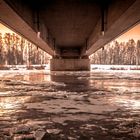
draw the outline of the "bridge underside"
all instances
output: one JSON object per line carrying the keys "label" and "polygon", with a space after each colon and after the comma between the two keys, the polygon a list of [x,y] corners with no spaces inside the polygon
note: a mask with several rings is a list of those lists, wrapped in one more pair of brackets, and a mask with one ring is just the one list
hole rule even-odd
{"label": "bridge underside", "polygon": [[108,0],[104,1],[100,0],[41,0],[37,1],[33,0],[0,0],[0,21],[28,39],[39,47],[53,56],[53,60],[51,62],[51,70],[89,70],[89,61],[88,56],[124,32],[136,24],[140,21],[140,0]]}

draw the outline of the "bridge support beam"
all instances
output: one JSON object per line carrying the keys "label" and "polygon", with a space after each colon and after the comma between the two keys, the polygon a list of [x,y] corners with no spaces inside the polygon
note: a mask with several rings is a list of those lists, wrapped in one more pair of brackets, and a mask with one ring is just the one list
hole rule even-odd
{"label": "bridge support beam", "polygon": [[90,69],[90,60],[88,58],[82,59],[61,59],[53,58],[55,59],[51,59],[50,64],[50,70],[53,71],[81,71],[81,70],[85,71],[89,71]]}

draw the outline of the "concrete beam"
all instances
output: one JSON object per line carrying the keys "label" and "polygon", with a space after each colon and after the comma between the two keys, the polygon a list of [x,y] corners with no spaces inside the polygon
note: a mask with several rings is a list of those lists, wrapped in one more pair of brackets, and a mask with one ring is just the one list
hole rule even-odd
{"label": "concrete beam", "polygon": [[[91,55],[93,53],[97,50],[105,45],[122,34],[135,25],[140,22],[140,1],[138,0],[134,0],[136,1],[130,1],[134,3],[128,3],[127,7],[122,6],[127,4],[127,3],[124,3],[124,1],[120,1],[120,3],[121,4],[116,5],[118,8],[113,7],[115,6],[115,2],[114,4],[111,8],[110,6],[110,15],[107,22],[109,22],[106,30],[104,36],[101,35],[101,21],[98,22],[96,27],[95,28],[88,41],[88,47],[86,53],[87,55]],[[118,17],[117,13],[118,14],[120,15]],[[122,2],[123,5],[121,5]],[[117,12],[117,9],[119,10]],[[118,9],[123,9],[121,10]],[[115,13],[116,15],[114,15]],[[114,19],[113,17],[114,16]]]}
{"label": "concrete beam", "polygon": [[[33,43],[35,44],[42,49],[51,55],[55,54],[54,53],[53,50],[47,43],[47,42],[40,37],[39,39],[37,36],[37,32],[35,31],[33,26],[34,22],[32,18],[31,11],[26,11],[25,15],[27,15],[27,18],[23,13],[23,17],[22,17],[10,6],[3,0],[0,0],[0,22],[1,22],[6,25],[10,28],[12,29],[19,34],[23,36]],[[23,12],[25,11],[22,8]],[[29,16],[30,14],[30,18]]]}

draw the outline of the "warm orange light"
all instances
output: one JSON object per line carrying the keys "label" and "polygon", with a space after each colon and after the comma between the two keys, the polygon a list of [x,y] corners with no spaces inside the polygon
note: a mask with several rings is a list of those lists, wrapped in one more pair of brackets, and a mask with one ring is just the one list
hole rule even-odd
{"label": "warm orange light", "polygon": [[120,36],[121,37],[119,37],[115,39],[119,42],[126,42],[131,39],[134,39],[135,41],[140,40],[140,24],[137,25],[125,33]]}
{"label": "warm orange light", "polygon": [[14,33],[14,32],[2,24],[0,22],[0,33],[4,34],[7,33]]}

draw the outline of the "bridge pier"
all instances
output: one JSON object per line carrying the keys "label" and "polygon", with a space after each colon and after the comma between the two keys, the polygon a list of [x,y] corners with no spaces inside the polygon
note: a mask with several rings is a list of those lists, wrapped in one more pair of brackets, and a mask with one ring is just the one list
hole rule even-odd
{"label": "bridge pier", "polygon": [[53,71],[81,71],[79,70],[84,71],[89,71],[90,69],[90,60],[88,58],[80,59],[60,59],[54,58],[50,60],[50,70]]}

